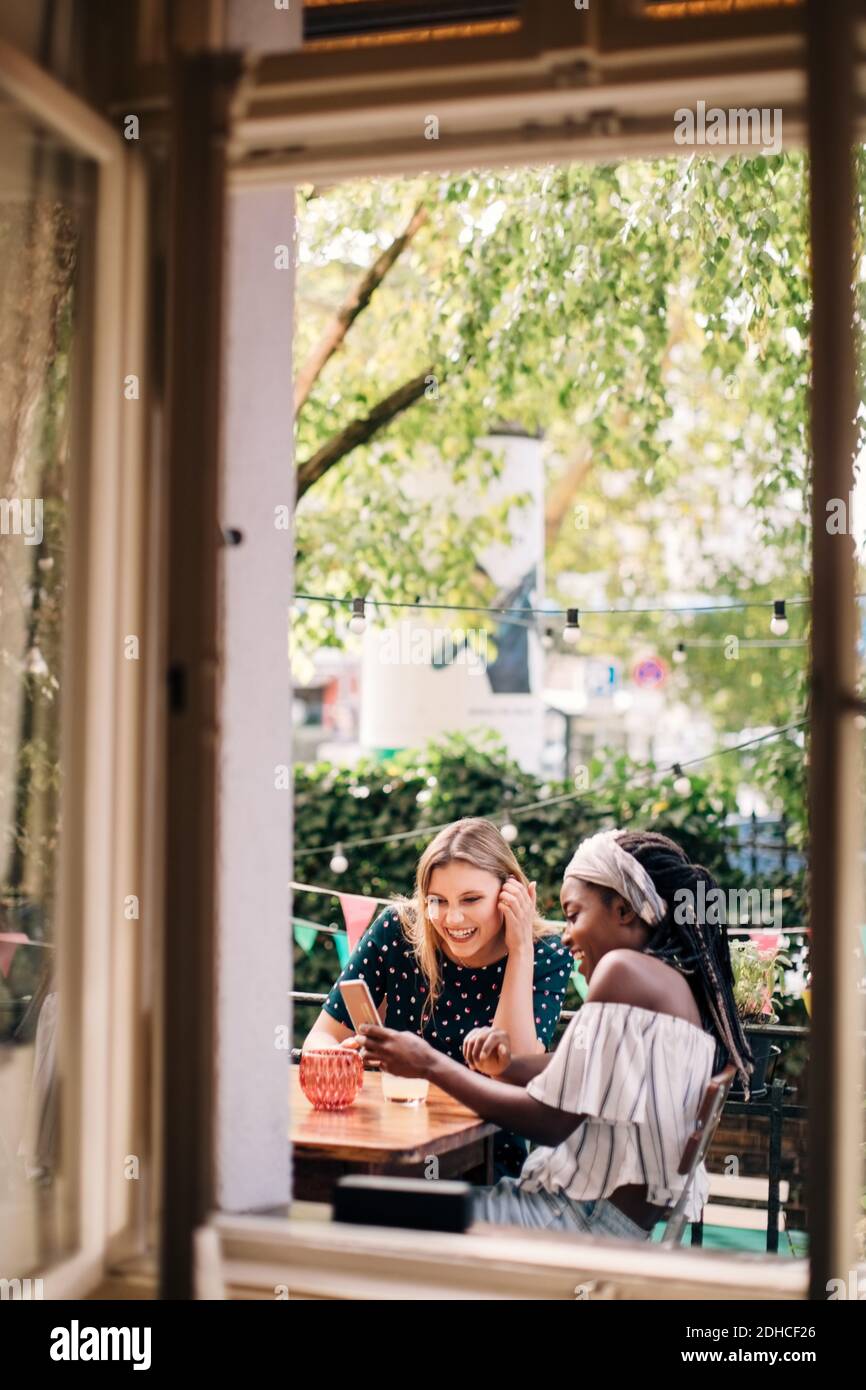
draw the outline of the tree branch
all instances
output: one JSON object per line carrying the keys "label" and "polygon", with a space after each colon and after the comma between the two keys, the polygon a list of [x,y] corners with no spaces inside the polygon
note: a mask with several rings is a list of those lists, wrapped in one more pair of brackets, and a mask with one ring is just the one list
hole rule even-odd
{"label": "tree branch", "polygon": [[549,491],[545,509],[545,548],[549,551],[556,540],[566,515],[575,506],[575,498],[582,483],[589,472],[593,454],[589,448],[583,448],[572,457],[564,474],[557,479]]}
{"label": "tree branch", "polygon": [[322,337],[298,375],[295,386],[295,414],[301,410],[327,361],[338,350],[352,324],[369,302],[373,294],[404,249],[427,219],[427,210],[419,204],[406,228],[378,258],[343,302]]}
{"label": "tree branch", "polygon": [[352,421],[343,429],[333,436],[313,455],[297,467],[297,500],[346,454],[366,442],[375,434],[418,400],[424,393],[429,379],[434,373],[432,365],[419,375],[403,384],[376,404],[367,416]]}

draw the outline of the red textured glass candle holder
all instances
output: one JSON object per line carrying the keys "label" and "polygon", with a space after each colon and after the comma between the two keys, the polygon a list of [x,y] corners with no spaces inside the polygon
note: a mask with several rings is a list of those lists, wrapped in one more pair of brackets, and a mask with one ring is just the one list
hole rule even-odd
{"label": "red textured glass candle holder", "polygon": [[330,1049],[303,1051],[300,1060],[300,1087],[313,1107],[322,1110],[338,1110],[351,1106],[363,1081],[363,1061],[358,1052],[350,1049],[336,1048]]}

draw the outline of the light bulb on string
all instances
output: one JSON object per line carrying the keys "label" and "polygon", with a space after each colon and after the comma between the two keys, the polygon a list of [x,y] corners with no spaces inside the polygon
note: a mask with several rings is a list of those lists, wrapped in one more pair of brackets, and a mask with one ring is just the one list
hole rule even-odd
{"label": "light bulb on string", "polygon": [[672,770],[674,775],[674,781],[673,785],[676,793],[681,796],[686,796],[691,792],[692,786],[691,782],[679,763],[675,763]]}
{"label": "light bulb on string", "polygon": [[679,664],[684,664],[687,660],[687,654],[685,642],[679,641],[673,651],[672,656],[674,663]]}
{"label": "light bulb on string", "polygon": [[355,598],[353,601],[353,611],[349,623],[349,627],[350,631],[357,635],[362,635],[366,629],[365,602],[364,598]]}
{"label": "light bulb on string", "polygon": [[566,623],[563,633],[563,640],[570,645],[577,645],[581,637],[581,630],[579,620],[579,609],[570,607],[567,611]]}
{"label": "light bulb on string", "polygon": [[24,669],[27,674],[33,676],[42,677],[49,674],[49,669],[46,663],[39,647],[34,645],[27,652],[24,661]]}
{"label": "light bulb on string", "polygon": [[782,637],[788,632],[789,624],[786,615],[786,606],[784,600],[774,600],[774,611],[770,626],[771,631],[774,636]]}
{"label": "light bulb on string", "polygon": [[342,845],[338,843],[335,852],[330,861],[330,868],[333,873],[338,874],[344,873],[348,868],[348,860],[343,852]]}
{"label": "light bulb on string", "polygon": [[552,628],[548,627],[544,629],[541,638],[542,647],[546,650],[551,650],[554,646],[554,633]]}
{"label": "light bulb on string", "polygon": [[504,822],[499,829],[502,836],[508,843],[512,843],[517,839],[519,832],[517,826],[509,819]]}

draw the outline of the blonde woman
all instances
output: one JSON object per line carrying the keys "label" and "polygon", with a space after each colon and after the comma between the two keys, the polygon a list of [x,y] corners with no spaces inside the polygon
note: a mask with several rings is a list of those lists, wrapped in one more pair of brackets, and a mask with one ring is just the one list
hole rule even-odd
{"label": "blonde woman", "polygon": [[[495,1028],[508,1034],[514,1050],[524,1055],[543,1054],[553,1039],[571,969],[571,961],[555,929],[541,921],[536,912],[536,893],[497,827],[482,818],[464,818],[440,831],[418,862],[414,897],[400,900],[377,917],[360,940],[305,1041],[304,1049],[359,1045],[339,989],[340,981],[365,978],[384,1023],[391,1029],[417,1034],[443,1055],[462,1063],[464,1038],[475,1028]],[[495,1141],[496,1176],[519,1173],[527,1154],[526,1141],[504,1131]]]}

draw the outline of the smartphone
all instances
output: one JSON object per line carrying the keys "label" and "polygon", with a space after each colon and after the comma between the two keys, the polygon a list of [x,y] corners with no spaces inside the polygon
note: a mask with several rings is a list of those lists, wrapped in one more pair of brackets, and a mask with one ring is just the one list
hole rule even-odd
{"label": "smartphone", "polygon": [[340,982],[339,987],[356,1033],[364,1022],[377,1026],[381,1026],[381,1019],[366,981],[361,979]]}

